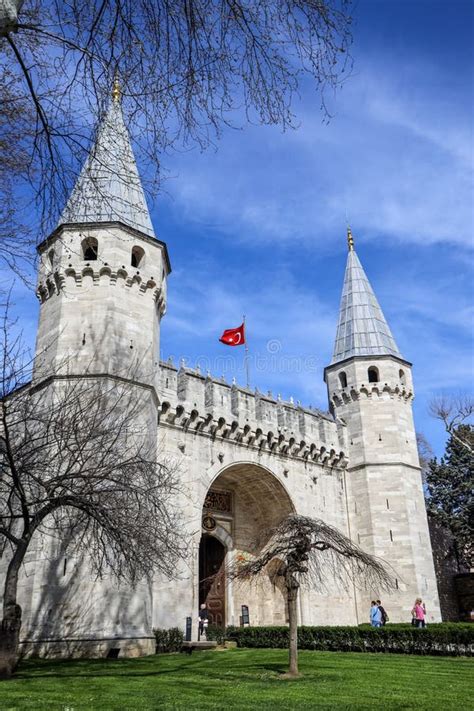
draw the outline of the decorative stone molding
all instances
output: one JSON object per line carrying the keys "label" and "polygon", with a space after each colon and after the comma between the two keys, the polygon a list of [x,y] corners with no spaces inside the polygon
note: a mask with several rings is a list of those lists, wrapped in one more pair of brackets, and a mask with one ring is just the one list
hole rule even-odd
{"label": "decorative stone molding", "polygon": [[91,277],[93,287],[105,282],[111,286],[121,284],[129,289],[136,288],[140,295],[151,294],[155,300],[160,313],[164,313],[165,295],[163,290],[154,279],[142,277],[138,272],[130,273],[123,267],[115,270],[108,266],[104,266],[99,269],[93,269],[89,264],[79,270],[69,267],[64,270],[57,270],[46,277],[37,287],[37,295],[41,303],[43,303],[54,296],[59,294],[65,287],[68,280],[74,282],[77,287],[83,286],[85,277]]}
{"label": "decorative stone molding", "polygon": [[387,383],[362,384],[358,387],[352,386],[333,392],[331,398],[333,405],[337,407],[351,402],[359,400],[362,395],[369,399],[375,397],[383,397],[385,393],[392,399],[397,398],[406,402],[410,402],[414,397],[413,391],[400,384],[393,386]]}
{"label": "decorative stone molding", "polygon": [[255,450],[273,455],[281,456],[315,462],[331,468],[345,469],[348,463],[348,458],[344,452],[298,439],[283,432],[264,431],[260,426],[254,429],[248,424],[242,425],[236,420],[228,421],[223,417],[215,417],[210,413],[201,413],[196,409],[187,412],[183,404],[172,405],[169,401],[163,401],[161,407],[160,424],[175,428],[201,436],[205,436],[217,441],[226,441]]}

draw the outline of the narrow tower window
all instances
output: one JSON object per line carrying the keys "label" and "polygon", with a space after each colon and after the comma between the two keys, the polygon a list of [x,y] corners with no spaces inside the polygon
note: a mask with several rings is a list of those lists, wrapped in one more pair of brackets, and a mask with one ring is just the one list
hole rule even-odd
{"label": "narrow tower window", "polygon": [[92,261],[97,260],[98,250],[98,241],[94,238],[90,237],[86,238],[82,241],[82,250],[83,260],[88,261]]}
{"label": "narrow tower window", "polygon": [[140,247],[136,246],[132,248],[131,257],[131,266],[135,268],[143,267],[144,263],[144,250]]}
{"label": "narrow tower window", "polygon": [[54,249],[50,249],[48,253],[48,258],[51,269],[52,268],[54,264],[54,255],[55,257]]}
{"label": "narrow tower window", "polygon": [[406,384],[405,374],[403,370],[400,369],[399,372],[399,379],[401,384],[404,385]]}
{"label": "narrow tower window", "polygon": [[379,382],[379,373],[378,369],[374,366],[370,366],[368,370],[368,382],[370,383],[374,383]]}
{"label": "narrow tower window", "polygon": [[345,372],[343,371],[339,373],[339,379],[341,388],[346,388],[347,386],[347,377]]}

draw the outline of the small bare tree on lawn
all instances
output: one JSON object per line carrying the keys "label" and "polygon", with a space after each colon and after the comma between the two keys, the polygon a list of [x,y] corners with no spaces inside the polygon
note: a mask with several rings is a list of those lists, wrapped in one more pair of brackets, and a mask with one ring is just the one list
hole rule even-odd
{"label": "small bare tree on lawn", "polygon": [[349,579],[361,582],[372,589],[381,590],[393,587],[392,577],[383,563],[365,552],[339,531],[320,520],[294,514],[290,514],[272,531],[261,532],[270,538],[256,558],[241,565],[235,564],[228,573],[229,577],[237,580],[248,581],[267,574],[267,566],[273,561],[278,561],[277,575],[282,576],[286,588],[289,619],[289,677],[298,676],[297,615],[297,602],[300,585],[304,582],[313,586],[323,585],[328,578],[339,580],[344,583]]}
{"label": "small bare tree on lawn", "polygon": [[6,338],[8,324],[5,318],[1,376],[0,429],[0,551],[7,561],[3,595],[3,617],[0,629],[0,677],[10,677],[17,665],[21,610],[18,601],[18,581],[23,560],[34,536],[46,533],[87,551],[96,574],[111,573],[117,578],[133,582],[160,571],[171,578],[183,550],[178,522],[178,512],[171,503],[177,491],[176,469],[165,461],[158,461],[155,433],[147,427],[147,399],[151,394],[145,391],[142,397],[126,383],[118,384],[110,379],[76,378],[55,379],[40,389],[24,382],[26,373],[22,365],[22,348],[20,340],[8,345]]}

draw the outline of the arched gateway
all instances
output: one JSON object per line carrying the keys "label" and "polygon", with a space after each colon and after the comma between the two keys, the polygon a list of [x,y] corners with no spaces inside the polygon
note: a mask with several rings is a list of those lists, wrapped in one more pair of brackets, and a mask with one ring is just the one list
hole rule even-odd
{"label": "arched gateway", "polygon": [[248,607],[252,624],[284,624],[286,620],[285,601],[277,580],[270,569],[268,579],[253,585],[233,584],[226,579],[226,568],[232,560],[245,560],[256,553],[266,541],[269,530],[273,528],[287,515],[294,512],[295,508],[284,486],[276,476],[267,469],[259,465],[244,462],[231,465],[222,471],[212,483],[205,496],[202,512],[202,532],[199,550],[199,604],[206,603],[209,611],[210,623],[222,626],[229,624],[239,624],[242,604]]}
{"label": "arched gateway", "polygon": [[[182,511],[180,525],[187,547],[185,558],[177,562],[171,581],[160,573],[133,586],[107,575],[101,581],[91,574],[87,553],[66,567],[57,538],[48,536],[36,551],[30,550],[20,576],[18,601],[23,610],[22,652],[48,655],[99,654],[120,647],[120,655],[154,652],[153,628],[184,627],[191,618],[195,635],[198,601],[208,601],[214,623],[238,625],[242,605],[248,605],[251,625],[286,623],[285,606],[274,567],[264,582],[245,587],[226,581],[226,566],[231,558],[247,558],[258,550],[257,538],[291,512],[320,518],[350,536],[368,552],[391,561],[399,574],[399,583],[388,604],[392,622],[406,621],[416,596],[423,594],[431,623],[441,620],[412,414],[413,385],[410,363],[402,357],[354,247],[353,237],[349,230],[347,262],[333,358],[325,370],[330,413],[238,386],[189,367],[159,360],[161,319],[166,309],[169,262],[166,244],[156,238],[117,96],[103,117],[95,143],[55,231],[39,245],[38,295],[41,305],[33,379],[35,391],[60,377],[94,378],[96,383],[122,381],[137,403],[147,394],[136,425],[172,465],[180,483],[176,504]],[[301,624],[357,624],[364,620],[369,599],[365,591],[337,585],[335,580],[326,591],[312,588],[300,595]],[[5,555],[0,561],[0,592],[9,560]]]}

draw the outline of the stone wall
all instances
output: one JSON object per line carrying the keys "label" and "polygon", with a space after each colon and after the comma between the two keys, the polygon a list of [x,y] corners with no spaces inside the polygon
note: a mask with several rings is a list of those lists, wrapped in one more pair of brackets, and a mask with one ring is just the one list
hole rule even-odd
{"label": "stone wall", "polygon": [[[161,407],[158,431],[159,447],[165,456],[176,461],[181,472],[183,519],[192,542],[187,559],[180,568],[178,579],[171,584],[163,580],[156,580],[154,590],[154,626],[164,627],[176,624],[182,627],[187,615],[196,619],[198,600],[198,556],[204,502],[209,489],[227,490],[235,505],[230,516],[213,513],[220,529],[227,533],[222,538],[231,554],[252,555],[256,537],[291,511],[323,519],[348,534],[344,478],[346,464],[344,427],[336,423],[331,415],[240,387],[184,367],[178,369],[170,363],[161,363]],[[249,605],[252,624],[276,624],[284,621],[286,614],[283,597],[276,581],[270,579],[252,587],[229,585],[227,592],[227,624],[238,624],[241,604]],[[352,586],[346,589],[329,579],[324,589],[302,591],[300,611],[301,624],[356,623]]]}

